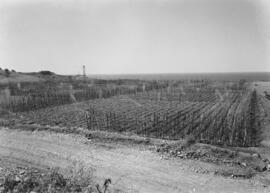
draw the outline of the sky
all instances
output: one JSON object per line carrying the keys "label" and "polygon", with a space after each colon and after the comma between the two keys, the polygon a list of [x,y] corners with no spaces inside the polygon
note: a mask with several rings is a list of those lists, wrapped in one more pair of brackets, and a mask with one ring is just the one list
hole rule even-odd
{"label": "sky", "polygon": [[49,70],[61,74],[82,74],[82,65],[86,65],[87,74],[123,74],[146,73],[157,73],[244,72],[270,71],[270,19],[270,0],[147,0],[0,0],[0,67],[12,69],[23,72],[30,72],[44,70]]}

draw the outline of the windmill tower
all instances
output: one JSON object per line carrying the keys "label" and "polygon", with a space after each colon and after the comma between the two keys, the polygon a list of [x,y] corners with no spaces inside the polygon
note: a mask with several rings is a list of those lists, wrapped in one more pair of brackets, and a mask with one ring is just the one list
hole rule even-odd
{"label": "windmill tower", "polygon": [[86,81],[86,72],[85,65],[83,65],[83,79],[85,83]]}

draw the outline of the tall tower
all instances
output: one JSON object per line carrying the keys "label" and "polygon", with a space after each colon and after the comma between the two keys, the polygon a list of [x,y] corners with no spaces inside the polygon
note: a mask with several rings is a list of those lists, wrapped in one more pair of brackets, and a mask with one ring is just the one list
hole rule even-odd
{"label": "tall tower", "polygon": [[83,77],[85,83],[86,81],[86,74],[85,65],[83,65]]}

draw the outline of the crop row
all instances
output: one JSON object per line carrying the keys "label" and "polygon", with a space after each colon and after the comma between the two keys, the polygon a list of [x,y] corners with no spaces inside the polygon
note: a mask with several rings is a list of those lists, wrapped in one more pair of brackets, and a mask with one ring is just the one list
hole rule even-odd
{"label": "crop row", "polygon": [[112,99],[105,101],[95,101],[89,105],[87,116],[87,125],[89,129],[101,129],[120,132],[132,132],[143,136],[167,139],[178,139],[183,138],[189,135],[193,135],[196,139],[210,143],[216,144],[220,143],[230,145],[244,146],[255,145],[256,141],[256,132],[258,128],[256,124],[256,91],[251,92],[233,92],[221,100],[216,100],[216,97],[211,97],[212,93],[199,93],[204,100],[191,102],[189,101],[181,102],[165,100],[159,101],[151,101],[141,94],[134,96],[127,96],[117,99]]}

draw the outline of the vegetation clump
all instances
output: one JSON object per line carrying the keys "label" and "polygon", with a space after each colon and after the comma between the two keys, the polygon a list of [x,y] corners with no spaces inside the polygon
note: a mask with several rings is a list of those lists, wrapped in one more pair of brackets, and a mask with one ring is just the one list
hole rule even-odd
{"label": "vegetation clump", "polygon": [[23,170],[19,170],[15,172],[14,171],[9,173],[5,176],[4,181],[0,186],[0,192],[5,193],[15,192],[22,193],[36,193],[40,192],[61,193],[81,192],[86,193],[107,193],[108,189],[112,179],[106,179],[103,186],[95,185],[93,181],[92,173],[88,173],[81,167],[73,169],[73,167],[68,173],[70,174],[64,175],[60,172],[58,168],[50,169],[43,171],[31,168],[31,169],[28,168]]}
{"label": "vegetation clump", "polygon": [[40,71],[39,73],[42,75],[47,76],[45,75],[50,76],[56,74],[50,71]]}

